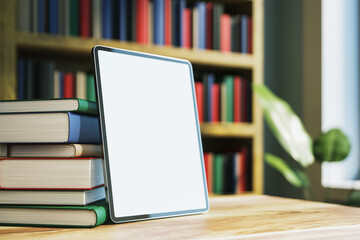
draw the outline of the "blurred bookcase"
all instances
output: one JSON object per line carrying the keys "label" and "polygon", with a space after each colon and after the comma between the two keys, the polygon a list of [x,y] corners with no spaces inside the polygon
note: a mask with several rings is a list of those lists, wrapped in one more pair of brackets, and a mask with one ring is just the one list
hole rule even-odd
{"label": "blurred bookcase", "polygon": [[[251,77],[251,83],[263,84],[264,52],[263,40],[264,24],[264,5],[263,0],[236,0],[214,1],[233,6],[238,4],[247,6],[252,17],[253,25],[253,33],[252,42],[253,50],[251,54],[228,52],[222,52],[217,50],[191,49],[169,46],[160,46],[152,44],[139,44],[135,42],[77,37],[23,32],[17,31],[17,1],[5,0],[0,2],[0,100],[17,99],[17,60],[20,55],[39,57],[39,56],[64,59],[67,61],[82,62],[91,68],[91,48],[96,45],[101,45],[186,59],[193,64],[195,74],[197,70],[236,72],[247,71]],[[240,122],[236,123],[224,122],[205,122],[201,124],[201,130],[205,151],[211,151],[213,146],[224,148],[228,145],[233,145],[245,143],[250,146],[251,153],[251,188],[244,194],[263,194],[263,121],[260,107],[255,97],[251,94],[251,122]]]}

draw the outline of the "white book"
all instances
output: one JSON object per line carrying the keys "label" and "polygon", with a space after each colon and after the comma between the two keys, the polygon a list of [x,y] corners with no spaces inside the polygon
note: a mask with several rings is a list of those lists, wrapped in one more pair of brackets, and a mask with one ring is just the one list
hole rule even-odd
{"label": "white book", "polygon": [[87,86],[86,73],[81,71],[78,71],[76,74],[76,97],[82,99],[87,99]]}

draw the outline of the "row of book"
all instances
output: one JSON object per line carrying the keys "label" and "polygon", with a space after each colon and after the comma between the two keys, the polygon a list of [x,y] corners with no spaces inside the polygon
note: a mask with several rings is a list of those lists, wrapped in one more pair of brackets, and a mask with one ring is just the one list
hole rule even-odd
{"label": "row of book", "polygon": [[239,152],[217,153],[204,153],[204,159],[205,169],[207,181],[207,186],[209,194],[213,193],[216,194],[230,194],[243,193],[247,191],[251,191],[251,185],[249,184],[251,181],[251,163],[249,157],[249,150],[248,146],[243,146]]}
{"label": "row of book", "polygon": [[26,99],[42,99],[65,98],[77,98],[86,99],[92,101],[96,101],[94,77],[92,73],[88,73],[83,71],[71,72],[67,72],[55,69],[55,61],[38,61],[30,59],[26,59],[20,58],[18,61],[18,69],[17,73],[18,82],[17,90],[19,100]]}
{"label": "row of book", "polygon": [[153,43],[159,45],[175,46],[184,48],[207,49],[247,53],[252,53],[252,17],[244,14],[231,15],[224,12],[224,4],[217,2],[188,2],[184,0],[82,0],[23,0],[18,6],[18,30],[23,31],[65,35],[111,39],[117,39],[121,41],[131,41],[143,44]]}
{"label": "row of book", "polygon": [[251,94],[250,83],[247,78],[236,75],[228,75],[217,77],[212,73],[204,73],[202,79],[204,80],[195,82],[195,89],[197,104],[199,119],[200,122],[251,122]]}
{"label": "row of book", "polygon": [[0,101],[0,149],[1,156],[0,163],[0,225],[11,225],[93,227],[104,223],[108,219],[108,215],[105,200],[105,194],[102,153],[96,103],[80,99],[56,99],[58,100],[6,101]]}

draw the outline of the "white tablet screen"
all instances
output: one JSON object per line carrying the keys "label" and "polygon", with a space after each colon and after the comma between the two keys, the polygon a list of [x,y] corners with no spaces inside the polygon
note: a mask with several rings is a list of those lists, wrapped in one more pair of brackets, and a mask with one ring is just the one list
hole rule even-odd
{"label": "white tablet screen", "polygon": [[106,166],[111,211],[113,221],[117,222],[141,219],[180,215],[206,211],[208,207],[201,142],[197,117],[191,64],[187,61],[97,46],[94,50],[98,92]]}

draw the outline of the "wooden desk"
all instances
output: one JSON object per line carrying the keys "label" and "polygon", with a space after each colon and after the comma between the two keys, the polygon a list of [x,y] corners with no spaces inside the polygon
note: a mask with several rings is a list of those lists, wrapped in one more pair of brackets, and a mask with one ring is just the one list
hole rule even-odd
{"label": "wooden desk", "polygon": [[213,197],[210,201],[211,210],[205,214],[147,221],[122,224],[109,224],[90,229],[10,227],[0,227],[0,239],[73,239],[78,240],[87,239],[282,239],[329,239],[333,238],[342,239],[360,238],[360,208],[347,207],[338,205],[264,196],[227,196],[223,197]]}

